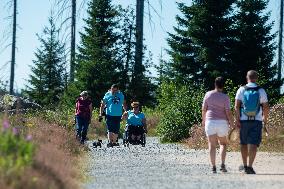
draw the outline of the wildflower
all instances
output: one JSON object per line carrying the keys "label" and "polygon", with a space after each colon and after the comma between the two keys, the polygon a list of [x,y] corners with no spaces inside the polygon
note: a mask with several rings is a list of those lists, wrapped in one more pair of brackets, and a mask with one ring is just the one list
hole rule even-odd
{"label": "wildflower", "polygon": [[12,130],[14,135],[18,135],[19,134],[19,130],[16,128],[14,126]]}
{"label": "wildflower", "polygon": [[31,141],[32,139],[32,135],[27,135],[26,137],[26,141]]}
{"label": "wildflower", "polygon": [[10,125],[8,120],[4,119],[3,124],[3,129],[6,130],[8,129]]}
{"label": "wildflower", "polygon": [[32,123],[28,123],[27,126],[28,127],[33,127],[33,124]]}

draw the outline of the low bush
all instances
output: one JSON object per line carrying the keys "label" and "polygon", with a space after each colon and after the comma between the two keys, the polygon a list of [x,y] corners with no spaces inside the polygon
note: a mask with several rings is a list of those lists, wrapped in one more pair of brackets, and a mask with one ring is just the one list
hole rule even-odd
{"label": "low bush", "polygon": [[161,86],[161,95],[159,100],[160,104],[160,108],[163,114],[157,129],[158,134],[162,142],[177,142],[188,137],[189,135],[189,129],[195,124],[201,122],[201,107],[204,94],[204,90],[201,88],[197,88],[189,86],[177,86],[173,83],[168,84],[164,83]]}

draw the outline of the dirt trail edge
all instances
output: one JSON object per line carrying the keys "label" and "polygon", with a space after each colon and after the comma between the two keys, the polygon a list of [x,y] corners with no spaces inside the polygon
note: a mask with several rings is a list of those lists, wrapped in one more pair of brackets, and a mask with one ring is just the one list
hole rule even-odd
{"label": "dirt trail edge", "polygon": [[[214,188],[223,189],[249,189],[253,188],[260,189],[282,189],[284,185],[284,154],[278,153],[270,153],[258,152],[254,168],[258,175],[246,175],[238,171],[238,168],[241,163],[241,157],[239,152],[232,152],[227,154],[227,164],[228,173],[224,174],[219,171],[220,163],[218,153],[217,168],[217,174],[211,173],[211,168],[209,164],[208,150],[197,150],[189,149],[180,144],[160,144],[157,138],[152,138],[148,137],[146,147],[137,146],[106,148],[106,143],[105,141],[102,148],[92,149],[89,154],[90,158],[90,165],[86,175],[89,179],[82,186],[82,188],[89,189],[166,189],[204,189]],[[91,147],[91,143],[88,143],[89,147]]]}

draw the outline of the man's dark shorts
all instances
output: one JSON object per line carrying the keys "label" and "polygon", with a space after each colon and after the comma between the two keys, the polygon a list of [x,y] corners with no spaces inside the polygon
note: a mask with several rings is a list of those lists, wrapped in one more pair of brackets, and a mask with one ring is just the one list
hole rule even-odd
{"label": "man's dark shorts", "polygon": [[106,115],[106,123],[108,132],[114,133],[117,134],[119,133],[120,127],[121,116],[114,116]]}
{"label": "man's dark shorts", "polygon": [[249,120],[245,121],[241,121],[240,136],[240,143],[241,145],[252,144],[259,146],[261,142],[262,138],[262,122],[260,121],[252,120]]}

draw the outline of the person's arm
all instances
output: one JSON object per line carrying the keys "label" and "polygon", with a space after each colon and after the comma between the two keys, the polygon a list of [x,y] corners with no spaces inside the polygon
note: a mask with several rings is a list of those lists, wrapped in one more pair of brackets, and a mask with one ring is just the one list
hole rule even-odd
{"label": "person's arm", "polygon": [[127,105],[125,99],[123,102],[123,108],[124,112],[127,112]]}
{"label": "person's arm", "polygon": [[128,112],[126,111],[125,111],[122,116],[122,119],[126,120],[128,116]]}
{"label": "person's arm", "polygon": [[206,128],[205,127],[205,122],[206,118],[207,106],[208,108],[206,100],[206,94],[203,100],[202,109],[202,127]]}
{"label": "person's arm", "polygon": [[76,101],[75,107],[75,111],[74,115],[76,115],[77,111],[77,105],[78,103]]}
{"label": "person's arm", "polygon": [[235,125],[234,125],[232,113],[230,109],[226,109],[225,111],[227,119],[228,119],[230,127],[233,128],[235,128]]}
{"label": "person's arm", "polygon": [[76,124],[76,117],[77,111],[78,107],[77,109],[78,105],[78,102],[76,102],[75,107],[74,120],[74,124]]}
{"label": "person's arm", "polygon": [[269,110],[269,105],[267,101],[266,103],[264,103],[262,104],[263,112],[262,118],[264,126],[263,124],[263,128],[265,132],[265,135],[268,136],[269,134],[268,130],[266,126],[268,120]]}
{"label": "person's arm", "polygon": [[101,103],[99,114],[99,122],[103,121],[102,120],[102,114],[104,110],[105,106],[105,104],[102,100]]}
{"label": "person's arm", "polygon": [[235,115],[236,125],[239,129],[241,127],[240,122],[240,115],[241,101],[236,99],[235,102]]}
{"label": "person's arm", "polygon": [[235,128],[234,121],[233,123],[233,118],[230,106],[230,99],[228,95],[227,97],[224,105],[225,111],[226,116],[229,123],[229,125],[231,128]]}
{"label": "person's arm", "polygon": [[267,101],[266,103],[264,103],[262,104],[263,112],[263,117],[262,115],[263,119],[264,124],[267,124],[269,112],[269,105]]}

